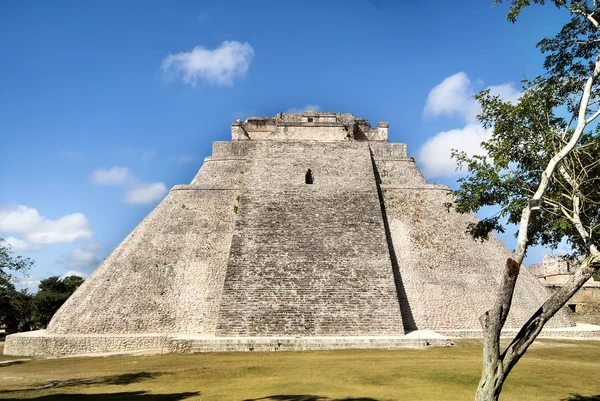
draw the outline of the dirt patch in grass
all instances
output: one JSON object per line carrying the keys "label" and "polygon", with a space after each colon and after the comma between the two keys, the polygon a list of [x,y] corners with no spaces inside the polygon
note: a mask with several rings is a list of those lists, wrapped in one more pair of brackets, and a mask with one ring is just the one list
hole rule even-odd
{"label": "dirt patch in grass", "polygon": [[[473,398],[481,367],[481,342],[474,340],[456,342],[456,347],[385,351],[379,350],[261,353],[231,353],[180,355],[120,356],[93,358],[33,359],[22,363],[0,367],[0,399],[32,399],[42,401],[76,400],[91,401],[121,400],[158,401],[194,400],[213,401],[322,401],[467,400]],[[600,385],[596,372],[600,371],[600,341],[575,341],[543,340],[529,351],[508,379],[502,400],[552,400],[589,401],[600,400]]]}

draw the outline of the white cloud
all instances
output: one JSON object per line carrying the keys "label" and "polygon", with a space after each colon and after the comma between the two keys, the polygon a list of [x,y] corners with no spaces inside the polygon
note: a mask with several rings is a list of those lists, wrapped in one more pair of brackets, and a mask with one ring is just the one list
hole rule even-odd
{"label": "white cloud", "polygon": [[160,182],[154,182],[156,183],[139,184],[128,190],[125,194],[123,199],[126,203],[135,204],[144,204],[153,203],[161,199],[165,196],[167,189],[164,183]]}
{"label": "white cloud", "polygon": [[318,111],[320,110],[320,106],[316,104],[308,104],[302,107],[297,107],[288,109],[285,113],[296,114],[303,113],[306,111]]}
{"label": "white cloud", "polygon": [[93,172],[90,179],[92,183],[100,185],[124,185],[133,180],[133,178],[129,171],[126,167],[120,167],[116,166],[109,169],[98,169]]}
{"label": "white cloud", "polygon": [[477,114],[478,110],[478,104],[472,97],[471,83],[467,75],[462,71],[446,78],[432,89],[429,94],[426,103],[424,114],[430,116],[439,116],[443,115],[450,116],[458,116],[468,121],[473,121]]}
{"label": "white cloud", "polygon": [[514,85],[513,83],[508,83],[495,86],[489,86],[488,89],[490,89],[491,94],[495,95],[499,95],[504,101],[507,101],[513,104],[516,104],[521,93]]}
{"label": "white cloud", "polygon": [[162,68],[165,73],[175,76],[181,76],[184,82],[195,87],[199,80],[204,80],[211,84],[220,85],[232,85],[235,78],[244,78],[254,55],[254,48],[248,43],[242,43],[235,41],[224,41],[218,48],[211,50],[198,46],[189,52],[183,52],[175,54],[169,54],[162,62]]}
{"label": "white cloud", "polygon": [[12,250],[12,251],[19,252],[29,250],[35,250],[36,247],[32,244],[28,242],[15,237],[10,236],[10,237],[5,238],[5,240],[10,246]]}
{"label": "white cloud", "polygon": [[[422,166],[424,175],[429,178],[434,177],[453,176],[461,173],[456,168],[456,161],[451,158],[451,150],[455,149],[466,152],[469,156],[486,154],[481,147],[481,143],[489,138],[492,131],[484,129],[477,121],[477,115],[480,111],[480,107],[477,101],[472,97],[475,93],[470,80],[466,73],[460,72],[446,78],[432,89],[428,96],[424,111],[424,116],[451,116],[460,117],[465,123],[465,127],[441,132],[428,139],[418,152],[418,160]],[[507,102],[515,103],[518,99],[520,92],[512,82],[488,87],[493,95],[498,95]]]}
{"label": "white cloud", "polygon": [[[92,242],[84,246],[76,249],[64,257],[61,261],[67,268],[71,270],[67,275],[76,269],[88,269],[95,268],[100,262],[100,258],[97,256],[102,247],[100,243],[96,242]],[[82,273],[74,272],[82,277]]]}
{"label": "white cloud", "polygon": [[38,226],[43,222],[43,219],[36,209],[21,205],[14,205],[16,206],[11,206],[0,209],[0,232],[26,233],[32,230]]}
{"label": "white cloud", "polygon": [[475,124],[469,124],[461,129],[457,129],[441,132],[429,139],[425,143],[418,152],[417,160],[422,164],[423,174],[427,177],[434,177],[451,176],[457,174],[456,167],[456,161],[451,158],[451,150],[455,149],[466,152],[471,156],[485,153],[479,144],[489,138],[490,132],[479,125]]}
{"label": "white cloud", "polygon": [[197,156],[194,154],[180,154],[177,159],[179,163],[185,163],[192,162],[197,160]]}
{"label": "white cloud", "polygon": [[34,230],[26,234],[25,238],[32,243],[44,244],[65,243],[69,243],[81,239],[92,239],[93,233],[85,215],[78,213],[67,215],[55,220],[44,220],[42,224]]}
{"label": "white cloud", "polygon": [[15,282],[15,286],[17,290],[27,289],[30,292],[37,292],[41,279],[38,275],[33,275],[26,277],[22,277]]}
{"label": "white cloud", "polygon": [[40,215],[36,209],[21,205],[9,206],[0,209],[0,232],[17,233],[19,237],[9,236],[6,241],[12,246],[15,251],[42,249],[46,245],[61,243],[68,243],[83,239],[91,239],[93,236],[93,232],[85,215],[78,213],[63,216],[55,220],[47,219]]}
{"label": "white cloud", "polygon": [[147,183],[142,183],[124,167],[114,167],[110,169],[99,169],[92,173],[91,178],[92,183],[103,185],[113,185],[126,187],[127,190],[123,198],[124,202],[132,204],[149,204],[161,199],[166,194],[167,190],[165,184],[161,182]]}
{"label": "white cloud", "polygon": [[[467,74],[463,72],[459,72],[446,78],[439,84],[434,87],[429,93],[424,110],[425,116],[456,116],[461,118],[467,123],[476,123],[480,108],[479,104],[473,97],[475,91]],[[513,103],[517,101],[520,91],[515,87],[513,83],[507,83],[488,87],[493,95],[498,95],[506,101]]]}

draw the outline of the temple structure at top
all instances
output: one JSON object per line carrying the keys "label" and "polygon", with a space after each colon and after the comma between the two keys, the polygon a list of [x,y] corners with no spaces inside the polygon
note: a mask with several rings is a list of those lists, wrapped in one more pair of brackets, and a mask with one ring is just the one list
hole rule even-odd
{"label": "temple structure at top", "polygon": [[362,118],[356,118],[351,114],[346,114],[326,112],[307,111],[301,114],[278,113],[275,117],[250,117],[244,122],[238,120],[231,125],[232,140],[299,140],[332,141],[352,140],[363,141],[387,141],[389,124],[385,122],[379,122],[375,128],[371,127],[369,122]]}

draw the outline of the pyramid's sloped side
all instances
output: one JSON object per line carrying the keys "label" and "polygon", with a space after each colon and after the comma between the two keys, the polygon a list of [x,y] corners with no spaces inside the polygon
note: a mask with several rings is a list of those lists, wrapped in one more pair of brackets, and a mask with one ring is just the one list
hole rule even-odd
{"label": "pyramid's sloped side", "polygon": [[373,143],[369,144],[375,165],[378,181],[380,185],[387,185],[409,187],[420,187],[427,184],[425,179],[419,170],[413,158],[406,155],[406,144],[385,143]]}
{"label": "pyramid's sloped side", "polygon": [[[217,327],[217,336],[255,336],[294,335],[301,336],[398,335],[404,332],[373,170],[367,143],[353,143],[317,144],[307,143],[277,143],[261,149],[259,144],[251,151],[253,158],[248,162],[245,183],[248,188],[241,197]],[[309,168],[314,179],[314,184],[305,184],[305,176]]]}
{"label": "pyramid's sloped side", "polygon": [[[476,216],[459,214],[453,211],[448,212],[443,204],[453,199],[445,187],[431,185],[419,188],[383,187],[384,199],[396,256],[414,320],[418,329],[446,330],[455,329],[480,329],[479,317],[491,304],[497,291],[502,271],[510,252],[494,235],[486,242],[474,241],[466,232],[467,224],[476,221]],[[513,304],[506,327],[520,327],[548,297],[548,292],[524,267],[519,277]],[[572,326],[572,322],[565,312],[561,312],[550,322],[548,326]]]}
{"label": "pyramid's sloped side", "polygon": [[204,188],[226,188],[231,189],[240,188],[244,180],[245,161],[242,159],[235,159],[228,155],[221,157],[210,157],[206,158],[201,168],[194,178],[191,183],[192,186],[200,186]]}
{"label": "pyramid's sloped side", "polygon": [[48,334],[172,333],[214,333],[216,311],[220,299],[235,217],[233,206],[239,193],[234,190],[204,190],[182,185],[179,190],[172,190],[168,195],[111,254],[67,301],[54,316],[47,329]]}
{"label": "pyramid's sloped side", "polygon": [[396,185],[418,187],[426,185],[426,181],[421,174],[412,158],[405,158],[396,160],[384,159],[376,160],[376,165],[381,185]]}

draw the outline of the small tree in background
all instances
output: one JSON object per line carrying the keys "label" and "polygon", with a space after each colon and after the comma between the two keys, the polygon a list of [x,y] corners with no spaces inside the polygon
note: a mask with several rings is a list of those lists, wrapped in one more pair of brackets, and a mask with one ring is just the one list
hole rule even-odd
{"label": "small tree in background", "polygon": [[[549,319],[556,314],[585,282],[598,272],[600,265],[598,238],[600,231],[600,134],[596,119],[600,113],[600,89],[598,83],[600,72],[600,9],[596,1],[575,0],[571,1],[550,0],[553,5],[566,11],[570,19],[555,37],[541,40],[537,45],[546,56],[544,67],[546,72],[530,81],[526,81],[518,103],[513,105],[485,90],[475,97],[481,105],[480,120],[486,128],[494,128],[491,138],[482,145],[488,155],[469,157],[464,153],[454,152],[459,165],[467,168],[468,176],[459,179],[460,187],[456,192],[456,210],[463,213],[479,211],[483,206],[499,206],[501,211],[469,227],[470,233],[477,239],[486,239],[491,231],[505,232],[503,221],[518,225],[516,249],[502,268],[502,281],[493,307],[480,318],[484,336],[483,369],[475,400],[484,401],[497,400],[508,374],[533,342]],[[578,266],[570,280],[547,300],[522,327],[516,336],[503,351],[500,347],[500,335],[510,310],[514,290],[522,262],[530,245],[539,244],[555,248],[565,240],[572,250],[570,257],[578,259]],[[545,4],[545,0],[512,0],[507,18],[514,23],[521,11],[532,3]]]}
{"label": "small tree in background", "polygon": [[13,326],[10,327],[17,332],[30,331],[36,329],[35,323],[33,320],[33,295],[26,289],[21,289],[23,290],[13,292],[10,297],[13,314]]}
{"label": "small tree in background", "polygon": [[10,285],[13,278],[11,272],[19,272],[25,275],[34,264],[34,261],[29,258],[25,258],[19,255],[14,257],[11,245],[7,243],[4,239],[0,238],[0,286]]}
{"label": "small tree in background", "polygon": [[70,276],[66,277],[61,280],[58,276],[53,276],[41,281],[38,287],[38,291],[33,297],[33,320],[38,328],[45,328],[48,324],[51,318],[62,305],[83,282],[83,278],[76,276]]}
{"label": "small tree in background", "polygon": [[31,259],[13,255],[10,245],[0,238],[0,325],[5,327],[8,332],[19,331],[27,331],[46,327],[53,315],[68,298],[83,282],[83,278],[76,276],[69,276],[61,279],[57,276],[50,277],[40,282],[37,293],[33,296],[25,289],[17,291],[13,283],[14,278],[12,273],[17,272],[25,275],[34,264]]}
{"label": "small tree in background", "polygon": [[4,326],[8,331],[18,331],[22,329],[31,329],[30,321],[31,311],[31,296],[25,291],[16,291],[13,281],[13,272],[18,272],[25,275],[34,264],[33,260],[19,256],[14,256],[10,245],[4,239],[0,238],[0,325]]}

